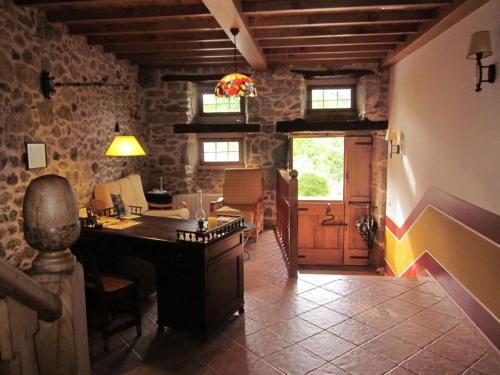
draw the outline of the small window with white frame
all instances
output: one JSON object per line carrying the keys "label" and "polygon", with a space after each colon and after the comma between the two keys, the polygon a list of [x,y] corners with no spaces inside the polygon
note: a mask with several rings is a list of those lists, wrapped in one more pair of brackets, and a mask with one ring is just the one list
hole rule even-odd
{"label": "small window with white frame", "polygon": [[238,115],[242,113],[242,105],[240,97],[217,97],[212,93],[203,92],[200,96],[201,98],[201,115]]}
{"label": "small window with white frame", "polygon": [[324,87],[310,87],[308,91],[308,108],[310,112],[331,111],[337,111],[350,112],[355,111],[355,90],[354,86],[338,86],[330,87],[326,86]]}
{"label": "small window with white frame", "polygon": [[234,165],[234,166],[243,164],[243,144],[241,138],[202,138],[200,141],[200,164],[205,166],[210,165],[221,165],[225,166]]}

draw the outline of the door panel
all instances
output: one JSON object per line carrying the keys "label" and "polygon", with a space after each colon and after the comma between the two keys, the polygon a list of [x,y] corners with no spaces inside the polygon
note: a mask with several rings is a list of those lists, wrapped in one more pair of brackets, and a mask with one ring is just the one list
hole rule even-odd
{"label": "door panel", "polygon": [[345,228],[345,242],[344,263],[354,265],[364,265],[368,264],[368,250],[365,243],[356,228],[355,223],[360,216],[369,214],[369,208],[371,204],[371,191],[370,193],[371,181],[370,168],[372,144],[372,139],[369,135],[368,137],[352,137],[346,138],[345,153],[345,217],[347,225]]}
{"label": "door panel", "polygon": [[299,264],[343,264],[343,238],[344,234],[342,225],[321,225],[322,221],[329,218],[324,214],[330,202],[331,213],[337,223],[343,223],[344,211],[344,206],[342,202],[310,201],[299,201]]}

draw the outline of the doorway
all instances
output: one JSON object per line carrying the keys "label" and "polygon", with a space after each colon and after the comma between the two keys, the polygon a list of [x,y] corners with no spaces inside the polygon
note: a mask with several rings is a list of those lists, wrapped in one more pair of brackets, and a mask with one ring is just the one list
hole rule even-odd
{"label": "doorway", "polygon": [[355,225],[356,220],[362,215],[366,215],[370,205],[370,166],[372,142],[372,136],[336,136],[293,136],[292,141],[291,164],[298,172],[298,213],[299,221],[298,248],[299,264],[316,265],[368,265],[368,250]]}

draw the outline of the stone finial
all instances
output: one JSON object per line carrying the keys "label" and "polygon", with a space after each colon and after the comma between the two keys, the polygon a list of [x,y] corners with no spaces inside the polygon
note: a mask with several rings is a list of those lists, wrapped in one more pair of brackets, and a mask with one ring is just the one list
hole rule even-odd
{"label": "stone finial", "polygon": [[29,185],[25,194],[23,204],[24,228],[24,236],[29,245],[40,251],[40,255],[33,261],[33,269],[38,273],[50,273],[71,272],[75,265],[76,261],[68,248],[77,240],[80,234],[80,226],[78,214],[78,204],[75,193],[68,181],[64,177],[53,175],[44,175],[33,180]]}
{"label": "stone finial", "polygon": [[298,176],[298,171],[293,169],[293,171],[292,169],[289,173],[289,176],[292,178],[297,178]]}

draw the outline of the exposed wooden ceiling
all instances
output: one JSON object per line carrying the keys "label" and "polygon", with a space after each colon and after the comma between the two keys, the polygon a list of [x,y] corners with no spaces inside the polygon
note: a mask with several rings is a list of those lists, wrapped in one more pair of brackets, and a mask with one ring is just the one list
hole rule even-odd
{"label": "exposed wooden ceiling", "polygon": [[62,22],[68,26],[70,33],[86,36],[90,44],[102,45],[106,52],[114,53],[119,58],[144,66],[185,66],[230,65],[233,61],[233,41],[229,28],[234,27],[241,29],[237,41],[239,66],[248,64],[260,71],[274,64],[297,64],[347,62],[375,62],[391,64],[397,61],[425,42],[487,1],[483,0],[312,0],[305,1],[285,0],[56,0],[15,0],[18,5],[35,7],[45,11],[50,22]]}

